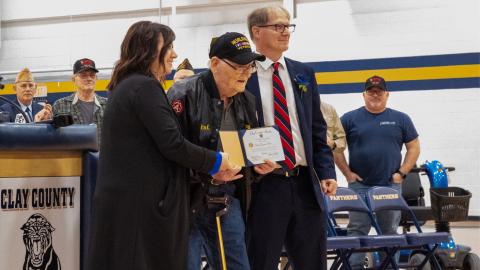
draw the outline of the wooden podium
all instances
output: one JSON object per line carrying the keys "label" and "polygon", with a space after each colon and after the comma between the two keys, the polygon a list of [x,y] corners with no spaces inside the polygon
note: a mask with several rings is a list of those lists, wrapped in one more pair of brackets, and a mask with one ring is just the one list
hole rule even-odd
{"label": "wooden podium", "polygon": [[96,125],[74,125],[56,129],[48,124],[22,124],[6,123],[0,125],[0,269],[23,269],[27,267],[46,269],[82,269],[87,252],[92,197],[97,175],[98,152]]}

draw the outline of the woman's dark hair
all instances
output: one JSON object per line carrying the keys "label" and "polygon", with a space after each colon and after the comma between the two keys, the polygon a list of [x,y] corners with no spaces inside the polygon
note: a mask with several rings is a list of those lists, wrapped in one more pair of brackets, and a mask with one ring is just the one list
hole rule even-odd
{"label": "woman's dark hair", "polygon": [[[153,77],[150,68],[153,61],[160,61],[160,65],[165,68],[163,59],[171,46],[175,38],[175,34],[171,28],[165,25],[148,21],[139,21],[131,26],[128,30],[126,35],[121,45],[121,50],[120,59],[116,62],[110,82],[107,87],[110,91],[114,89],[122,79],[133,73],[137,73]],[[157,54],[158,41],[161,36],[163,39],[163,44],[158,59]]]}

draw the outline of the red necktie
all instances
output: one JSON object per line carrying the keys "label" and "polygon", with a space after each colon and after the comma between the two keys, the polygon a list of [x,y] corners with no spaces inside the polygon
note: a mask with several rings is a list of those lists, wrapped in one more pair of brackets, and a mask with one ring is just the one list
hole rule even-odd
{"label": "red necktie", "polygon": [[287,103],[286,99],[285,88],[281,79],[280,78],[278,69],[280,64],[277,62],[273,64],[274,71],[272,77],[273,84],[274,104],[274,123],[278,126],[280,135],[285,157],[284,163],[289,170],[293,169],[296,161],[292,134],[290,120]]}

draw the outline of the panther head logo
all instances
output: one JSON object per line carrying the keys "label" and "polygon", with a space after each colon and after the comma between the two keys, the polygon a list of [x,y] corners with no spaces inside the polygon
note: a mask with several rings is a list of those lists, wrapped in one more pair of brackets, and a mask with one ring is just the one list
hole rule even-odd
{"label": "panther head logo", "polygon": [[26,249],[25,261],[24,263],[23,270],[61,270],[60,261],[52,246],[52,233],[55,229],[43,215],[37,213],[30,216],[26,223],[21,228],[23,231],[23,239]]}

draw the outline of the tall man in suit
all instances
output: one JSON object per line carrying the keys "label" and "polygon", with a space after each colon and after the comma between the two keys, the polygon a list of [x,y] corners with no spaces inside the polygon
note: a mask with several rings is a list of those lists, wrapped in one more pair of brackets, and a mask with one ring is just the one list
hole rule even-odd
{"label": "tall man in suit", "polygon": [[32,74],[28,68],[25,68],[17,74],[13,88],[16,94],[16,98],[13,102],[20,107],[30,121],[26,121],[23,116],[16,116],[21,113],[16,107],[8,103],[4,104],[0,107],[0,110],[9,115],[9,121],[13,122],[17,121],[22,122],[37,122],[52,119],[52,109],[51,105],[47,104],[43,106],[33,101],[34,96],[37,90],[37,86],[35,82]]}
{"label": "tall man in suit", "polygon": [[256,96],[256,104],[260,126],[278,125],[286,160],[277,169],[266,175],[257,183],[252,186],[253,198],[247,222],[247,247],[252,270],[267,270],[276,269],[283,244],[295,269],[305,270],[316,269],[326,269],[326,226],[323,199],[323,194],[335,194],[337,185],[332,153],[326,142],[326,134],[327,126],[320,110],[320,102],[313,70],[304,64],[284,57],[283,53],[288,49],[290,34],[295,30],[295,25],[291,24],[288,11],[280,7],[268,7],[255,10],[248,17],[249,32],[258,52],[266,56],[266,61],[262,62],[256,61],[257,73],[252,75],[247,84],[247,89]]}

